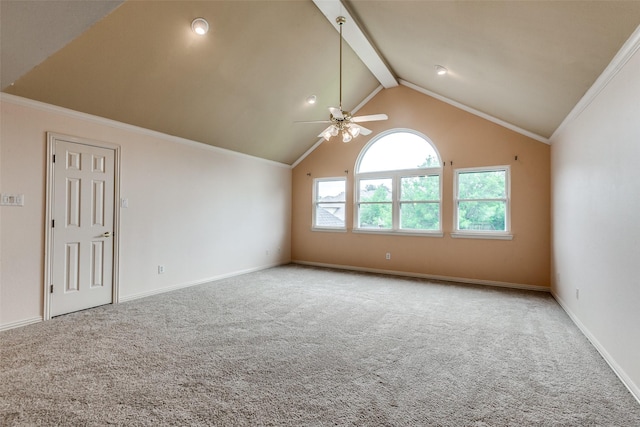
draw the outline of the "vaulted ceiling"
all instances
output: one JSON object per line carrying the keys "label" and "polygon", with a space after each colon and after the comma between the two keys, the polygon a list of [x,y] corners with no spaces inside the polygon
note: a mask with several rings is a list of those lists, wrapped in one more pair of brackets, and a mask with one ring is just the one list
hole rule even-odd
{"label": "vaulted ceiling", "polygon": [[[146,1],[28,1],[0,0],[1,87],[4,92],[291,165],[316,142],[323,125],[296,122],[328,118],[327,106],[337,106],[339,94],[339,39],[334,18],[340,14],[348,16],[345,28],[343,107],[353,109],[381,86],[388,88],[399,83],[423,90],[507,123],[542,141],[549,138],[640,24],[640,1],[436,1],[374,0]],[[189,26],[195,17],[205,17],[211,26],[208,35],[196,36]],[[435,65],[445,66],[450,72],[443,77],[435,74]],[[318,97],[315,106],[304,102],[310,94]]]}

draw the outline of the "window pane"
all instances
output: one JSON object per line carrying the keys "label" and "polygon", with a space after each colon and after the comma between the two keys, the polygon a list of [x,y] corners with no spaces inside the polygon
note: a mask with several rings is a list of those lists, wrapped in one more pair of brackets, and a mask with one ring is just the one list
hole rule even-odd
{"label": "window pane", "polygon": [[502,198],[506,197],[506,171],[492,171],[470,172],[460,173],[458,177],[458,199],[479,199]]}
{"label": "window pane", "polygon": [[392,225],[392,205],[389,203],[374,203],[370,204],[359,204],[359,214],[358,227],[360,228],[391,229]]}
{"label": "window pane", "polygon": [[432,176],[424,176],[402,177],[401,180],[401,200],[408,201],[439,200],[440,192],[439,177],[437,174]]}
{"label": "window pane", "polygon": [[506,231],[505,213],[506,209],[506,203],[499,201],[493,201],[489,202],[459,202],[458,213],[458,230],[479,230],[502,231]]}
{"label": "window pane", "polygon": [[411,169],[429,167],[440,167],[440,161],[436,152],[432,145],[425,139],[413,133],[407,132],[396,132],[383,136],[369,147],[360,162],[357,173],[380,171]]}
{"label": "window pane", "polygon": [[345,203],[320,203],[316,205],[315,226],[322,227],[326,227],[345,228]]}
{"label": "window pane", "polygon": [[342,179],[341,180],[317,181],[317,185],[316,194],[317,201],[325,202],[329,201],[338,202],[338,201],[342,202],[346,201],[345,196],[346,180]]}
{"label": "window pane", "polygon": [[440,203],[400,203],[400,228],[403,229],[426,230],[440,230],[439,217]]}
{"label": "window pane", "polygon": [[392,201],[392,179],[370,179],[366,180],[360,180],[359,189],[359,202],[388,202]]}

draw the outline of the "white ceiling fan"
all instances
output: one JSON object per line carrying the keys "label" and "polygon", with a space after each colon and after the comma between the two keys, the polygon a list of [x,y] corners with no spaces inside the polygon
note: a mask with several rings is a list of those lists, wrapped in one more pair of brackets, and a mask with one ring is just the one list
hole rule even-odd
{"label": "white ceiling fan", "polygon": [[335,136],[341,135],[343,142],[347,143],[360,134],[365,135],[369,135],[372,131],[358,124],[363,122],[385,120],[389,119],[386,114],[378,114],[352,117],[351,113],[342,109],[342,27],[346,20],[345,16],[340,16],[335,19],[340,29],[340,64],[339,87],[339,107],[329,107],[330,114],[329,120],[319,121],[308,121],[302,123],[329,123],[330,125],[318,136],[323,138],[328,141]]}

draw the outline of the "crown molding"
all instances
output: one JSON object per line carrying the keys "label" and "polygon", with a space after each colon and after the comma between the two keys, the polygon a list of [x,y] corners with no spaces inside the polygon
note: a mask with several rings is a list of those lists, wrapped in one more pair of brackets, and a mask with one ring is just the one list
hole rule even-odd
{"label": "crown molding", "polygon": [[446,103],[455,107],[484,119],[535,140],[546,144],[550,144],[550,140],[547,138],[532,132],[526,130],[500,119],[453,100],[404,80],[400,79],[399,81],[401,85],[405,86]]}
{"label": "crown molding", "polygon": [[634,55],[640,48],[640,24],[614,57],[602,73],[565,118],[549,139],[552,141],[563,131],[565,127],[579,117],[582,113],[598,96],[608,85],[611,81]]}
{"label": "crown molding", "polygon": [[1,101],[42,111],[61,115],[117,129],[136,133],[141,135],[150,136],[170,142],[186,145],[191,147],[247,159],[258,161],[276,166],[291,169],[290,165],[246,154],[188,139],[175,136],[106,118],[101,117],[38,101],[1,92],[0,97]]}

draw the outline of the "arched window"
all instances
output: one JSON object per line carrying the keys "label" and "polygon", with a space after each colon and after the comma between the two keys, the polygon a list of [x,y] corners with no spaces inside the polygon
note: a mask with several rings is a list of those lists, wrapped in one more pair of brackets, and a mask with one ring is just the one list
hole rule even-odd
{"label": "arched window", "polygon": [[358,231],[416,233],[441,235],[441,195],[442,169],[440,157],[433,143],[424,135],[408,129],[394,129],[381,134],[366,145],[361,152],[356,163],[355,220],[354,229]]}

